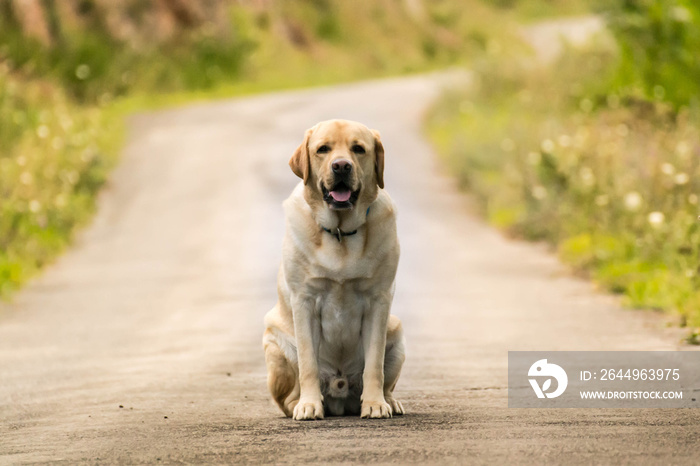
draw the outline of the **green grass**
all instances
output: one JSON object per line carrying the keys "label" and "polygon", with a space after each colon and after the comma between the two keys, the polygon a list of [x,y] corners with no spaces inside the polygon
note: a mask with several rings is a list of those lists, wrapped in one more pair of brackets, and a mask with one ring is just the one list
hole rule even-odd
{"label": "green grass", "polygon": [[608,19],[608,23],[620,47],[620,59],[617,64],[615,85],[626,93],[652,100],[664,100],[678,109],[690,106],[700,106],[700,56],[697,52],[700,48],[700,4],[695,0],[627,0],[623,2],[601,2],[600,7]]}
{"label": "green grass", "polygon": [[121,121],[110,112],[98,107],[85,107],[74,104],[64,91],[50,83],[38,81],[27,82],[16,78],[5,69],[0,69],[0,139],[3,145],[0,155],[0,295],[6,295],[30,277],[66,247],[75,228],[87,222],[94,209],[94,198],[116,160],[116,155],[123,135]]}
{"label": "green grass", "polygon": [[464,188],[473,194],[488,221],[517,237],[550,243],[558,252],[561,259],[608,290],[621,294],[627,307],[662,310],[678,316],[682,326],[700,328],[700,206],[700,113],[686,107],[678,111],[661,100],[646,100],[614,91],[618,54],[599,45],[588,51],[566,50],[562,59],[551,68],[520,67],[515,61],[497,61],[479,69],[476,87],[448,94],[431,112],[427,125],[430,136]]}

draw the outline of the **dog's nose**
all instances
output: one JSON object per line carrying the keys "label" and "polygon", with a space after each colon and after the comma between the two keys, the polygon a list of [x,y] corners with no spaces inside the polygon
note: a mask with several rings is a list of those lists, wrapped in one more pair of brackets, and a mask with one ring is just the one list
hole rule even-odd
{"label": "dog's nose", "polygon": [[335,174],[342,175],[349,174],[352,170],[352,164],[349,160],[343,159],[338,159],[332,163],[332,169]]}

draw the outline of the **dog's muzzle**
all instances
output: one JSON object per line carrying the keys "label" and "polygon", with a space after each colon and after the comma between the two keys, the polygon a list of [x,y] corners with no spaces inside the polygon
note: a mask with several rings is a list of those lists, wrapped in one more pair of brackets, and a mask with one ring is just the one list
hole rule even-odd
{"label": "dog's muzzle", "polygon": [[331,166],[333,174],[333,181],[327,185],[322,183],[322,190],[324,201],[328,203],[331,209],[337,210],[350,209],[353,207],[359,196],[360,189],[353,190],[352,186],[353,166],[352,162],[346,159],[338,159],[332,162]]}

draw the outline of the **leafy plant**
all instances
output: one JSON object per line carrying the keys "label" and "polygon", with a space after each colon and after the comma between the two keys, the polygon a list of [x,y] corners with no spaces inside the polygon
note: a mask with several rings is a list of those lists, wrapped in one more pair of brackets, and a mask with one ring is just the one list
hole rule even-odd
{"label": "leafy plant", "polygon": [[695,0],[623,0],[601,3],[608,19],[608,24],[621,48],[621,58],[618,69],[619,85],[631,94],[639,94],[648,99],[670,101],[676,108],[700,105],[700,12],[700,3]]}

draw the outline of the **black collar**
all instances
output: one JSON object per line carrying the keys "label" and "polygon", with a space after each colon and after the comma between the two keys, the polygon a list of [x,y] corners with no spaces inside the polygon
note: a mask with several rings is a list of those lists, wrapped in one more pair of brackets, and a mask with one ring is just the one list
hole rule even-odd
{"label": "black collar", "polygon": [[349,236],[351,236],[357,233],[357,230],[356,230],[349,232],[345,232],[341,231],[338,227],[335,231],[333,231],[324,227],[322,227],[322,229],[337,238],[338,242],[341,242],[342,237]]}
{"label": "black collar", "polygon": [[[341,242],[342,238],[342,237],[355,235],[356,234],[358,230],[357,229],[353,231],[349,232],[344,232],[337,228],[336,227],[335,231],[321,226],[322,230],[330,234],[335,237],[338,241],[339,242]],[[366,212],[366,216],[369,214],[370,208],[369,206]]]}

